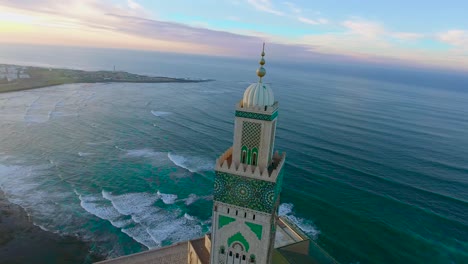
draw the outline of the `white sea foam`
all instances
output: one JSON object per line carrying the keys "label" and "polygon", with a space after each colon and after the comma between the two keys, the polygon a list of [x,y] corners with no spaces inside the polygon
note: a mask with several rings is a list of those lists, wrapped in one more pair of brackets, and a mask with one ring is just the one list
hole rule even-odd
{"label": "white sea foam", "polygon": [[173,215],[168,215],[164,222],[159,223],[157,226],[149,228],[147,231],[156,242],[160,245],[165,241],[169,241],[174,243],[201,236],[203,234],[201,226],[195,221],[189,220],[184,217],[178,218]]}
{"label": "white sea foam", "polygon": [[193,203],[199,199],[199,197],[195,194],[190,194],[185,200],[185,204],[188,205],[192,204]]}
{"label": "white sea foam", "polygon": [[153,194],[145,193],[130,193],[119,195],[113,195],[112,193],[102,190],[102,197],[110,201],[116,210],[120,213],[126,215],[134,215],[145,210],[156,202],[159,198],[159,196]]}
{"label": "white sea foam", "polygon": [[163,157],[165,154],[162,152],[157,152],[151,149],[145,148],[146,149],[127,150],[126,155],[126,156],[131,157],[141,157],[148,158]]}
{"label": "white sea foam", "polygon": [[166,116],[172,114],[171,112],[157,111],[151,110],[151,112],[154,116],[159,117]]}
{"label": "white sea foam", "polygon": [[108,201],[97,195],[79,195],[80,203],[81,207],[90,213],[104,220],[108,220],[114,227],[120,228],[125,226],[131,223],[131,221],[127,219],[123,219],[123,215],[118,212]]}
{"label": "white sea foam", "polygon": [[183,156],[174,154],[169,152],[168,157],[175,165],[185,169],[193,173],[198,172],[212,170],[214,167],[214,162],[208,159],[206,159],[198,157],[193,157],[187,158]]}
{"label": "white sea foam", "polygon": [[316,239],[320,233],[320,230],[315,226],[311,220],[306,219],[298,217],[295,216],[293,212],[294,205],[291,203],[283,203],[282,205],[281,203],[278,212],[278,214],[287,218],[300,228],[301,230],[313,239]]}
{"label": "white sea foam", "polygon": [[207,200],[211,200],[213,199],[212,195],[200,196],[199,196],[195,194],[191,194],[186,198],[181,200],[185,202],[186,205],[190,205],[197,201],[201,199]]}
{"label": "white sea foam", "polygon": [[178,197],[176,194],[169,194],[161,193],[158,189],[157,194],[165,204],[174,204]]}
{"label": "white sea foam", "polygon": [[114,207],[119,213],[131,216],[133,224],[123,228],[122,231],[140,243],[149,248],[158,247],[162,246],[164,241],[168,240],[173,243],[202,235],[202,229],[199,222],[194,220],[189,220],[190,216],[181,216],[180,210],[168,210],[155,206],[154,203],[160,198],[166,203],[171,204],[177,199],[177,195],[159,193],[158,194],[140,193],[131,193],[119,195],[114,195],[103,190],[102,196],[111,202]]}
{"label": "white sea foam", "polygon": [[146,228],[145,228],[141,226],[133,226],[135,227],[124,228],[120,230],[132,238],[136,241],[145,246],[149,249],[160,246],[159,244],[155,242],[152,236],[147,232]]}
{"label": "white sea foam", "polygon": [[184,218],[186,218],[186,219],[191,221],[195,221],[197,219],[195,217],[190,215],[186,213],[184,214]]}
{"label": "white sea foam", "polygon": [[36,226],[37,226],[44,231],[48,232],[52,232],[51,231],[42,225],[37,224]]}
{"label": "white sea foam", "polygon": [[89,155],[94,155],[94,153],[84,152],[78,152],[78,154],[80,157],[91,156]]}
{"label": "white sea foam", "polygon": [[22,207],[33,220],[33,224],[47,231],[57,233],[59,229],[61,234],[67,234],[76,233],[76,226],[81,226],[82,224],[73,212],[78,208],[67,202],[73,198],[73,193],[68,189],[69,185],[62,185],[52,182],[54,179],[45,176],[50,174],[50,169],[55,165],[51,164],[45,164],[41,166],[5,166],[0,164],[0,187],[9,201]]}

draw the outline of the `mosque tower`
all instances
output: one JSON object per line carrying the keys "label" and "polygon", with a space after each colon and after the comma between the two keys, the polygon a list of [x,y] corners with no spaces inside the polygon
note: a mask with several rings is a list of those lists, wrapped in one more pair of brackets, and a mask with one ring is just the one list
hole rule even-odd
{"label": "mosque tower", "polygon": [[285,156],[284,152],[280,157],[279,152],[274,152],[275,135],[278,110],[278,102],[275,102],[272,90],[262,79],[266,75],[263,44],[260,65],[256,72],[259,78],[258,82],[250,85],[245,91],[242,99],[236,106],[233,146],[224,153],[217,159],[215,170],[213,215],[211,241],[211,264],[264,264],[272,262],[272,254],[274,247],[277,216]]}

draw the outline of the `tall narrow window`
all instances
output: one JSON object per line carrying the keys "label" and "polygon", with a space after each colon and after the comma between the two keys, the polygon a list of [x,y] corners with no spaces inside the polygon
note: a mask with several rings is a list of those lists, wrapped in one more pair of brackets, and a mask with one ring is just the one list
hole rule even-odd
{"label": "tall narrow window", "polygon": [[257,153],[255,152],[253,152],[252,157],[252,164],[253,166],[257,166]]}
{"label": "tall narrow window", "polygon": [[253,220],[255,220],[255,213],[253,216]]}
{"label": "tall narrow window", "polygon": [[242,157],[241,161],[242,163],[246,163],[246,158],[247,154],[246,150],[243,150],[242,153]]}
{"label": "tall narrow window", "polygon": [[227,213],[229,214],[230,213],[230,209],[228,207],[227,209]]}

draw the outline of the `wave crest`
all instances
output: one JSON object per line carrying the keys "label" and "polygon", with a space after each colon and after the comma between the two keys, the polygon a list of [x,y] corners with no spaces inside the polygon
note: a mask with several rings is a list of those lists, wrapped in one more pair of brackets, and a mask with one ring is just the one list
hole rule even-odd
{"label": "wave crest", "polygon": [[168,154],[168,158],[177,166],[185,169],[193,173],[197,172],[213,170],[214,168],[214,162],[211,160],[206,159],[199,157],[192,157],[188,158],[184,156],[180,155],[177,155],[169,152]]}
{"label": "wave crest", "polygon": [[280,204],[278,212],[279,215],[285,217],[292,222],[302,230],[302,231],[313,239],[317,239],[318,235],[320,234],[320,230],[315,226],[311,220],[306,219],[295,216],[293,212],[294,205],[291,203],[282,203],[284,204]]}

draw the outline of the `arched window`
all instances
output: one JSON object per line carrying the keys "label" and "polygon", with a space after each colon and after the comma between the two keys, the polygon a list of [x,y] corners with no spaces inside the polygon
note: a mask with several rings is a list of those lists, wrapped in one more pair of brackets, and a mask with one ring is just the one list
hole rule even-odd
{"label": "arched window", "polygon": [[253,166],[257,166],[258,162],[258,150],[255,146],[251,151],[252,152],[251,155],[251,163]]}
{"label": "arched window", "polygon": [[233,257],[232,256],[233,254],[232,255],[232,251],[229,251],[229,256]]}
{"label": "arched window", "polygon": [[244,145],[243,147],[242,145],[241,152],[241,163],[242,163],[246,164],[248,161],[248,153],[249,149]]}
{"label": "arched window", "polygon": [[239,253],[236,253],[236,256],[234,257],[239,258]]}
{"label": "arched window", "polygon": [[220,254],[225,254],[225,250],[224,246],[221,246],[220,249]]}
{"label": "arched window", "polygon": [[255,263],[255,255],[251,254],[250,257],[250,261],[249,259],[250,263]]}
{"label": "arched window", "polygon": [[243,262],[244,261],[246,260],[246,256],[244,254],[242,257]]}
{"label": "arched window", "polygon": [[255,220],[255,213],[253,216],[253,220]]}

